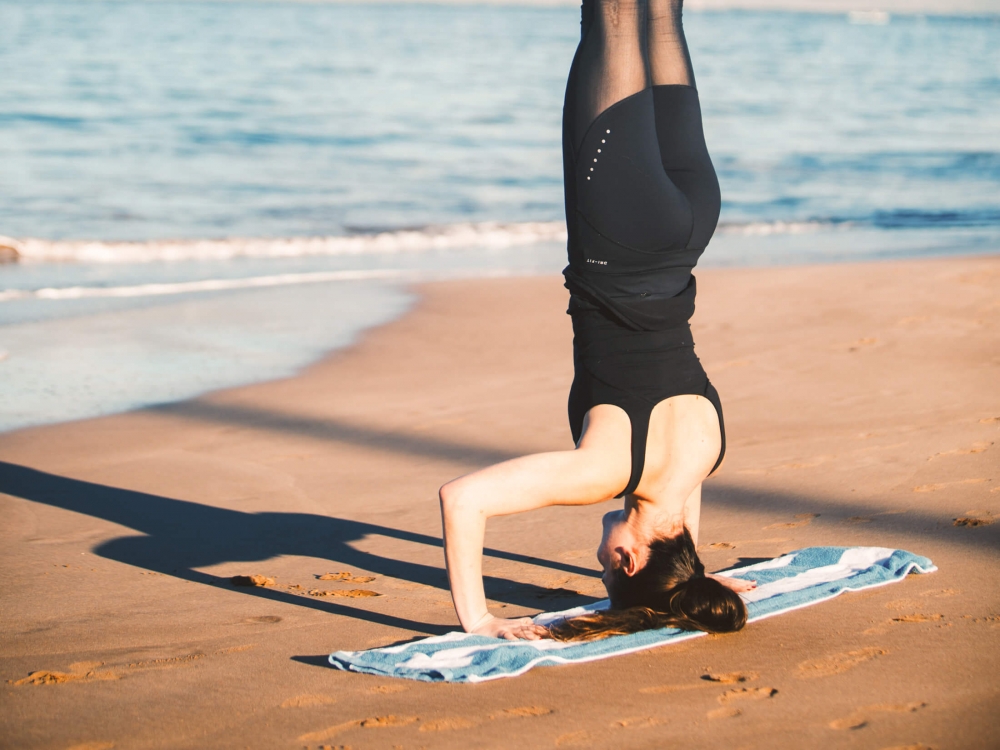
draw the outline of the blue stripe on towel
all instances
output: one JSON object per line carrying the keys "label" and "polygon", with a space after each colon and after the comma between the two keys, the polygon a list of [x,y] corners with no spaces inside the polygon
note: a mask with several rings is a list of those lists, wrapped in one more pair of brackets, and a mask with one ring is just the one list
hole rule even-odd
{"label": "blue stripe on towel", "polygon": [[[549,640],[535,641],[509,641],[457,632],[392,647],[353,652],[337,651],[329,657],[330,664],[340,669],[364,673],[434,682],[478,682],[519,675],[538,665],[588,662],[701,636],[705,633],[666,628],[588,642],[564,643]],[[937,569],[929,559],[901,550],[872,547],[811,547],[789,553],[773,560],[721,573],[736,578],[750,578],[757,581],[757,588],[742,596],[747,604],[750,622],[820,602],[846,591],[854,591],[901,581],[909,572],[930,573]],[[592,606],[535,616],[536,623],[545,624],[566,617],[606,608],[609,604],[604,600]]]}

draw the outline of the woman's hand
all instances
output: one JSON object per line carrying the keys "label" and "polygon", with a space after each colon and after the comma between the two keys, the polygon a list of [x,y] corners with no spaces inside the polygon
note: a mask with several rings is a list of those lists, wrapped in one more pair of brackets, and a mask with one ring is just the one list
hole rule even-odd
{"label": "woman's hand", "polygon": [[530,618],[506,619],[498,618],[488,615],[469,632],[474,634],[510,640],[538,640],[550,637],[547,628],[535,624]]}
{"label": "woman's hand", "polygon": [[706,574],[706,577],[717,581],[737,593],[743,593],[755,589],[757,585],[755,581],[738,578],[733,578],[711,574]]}

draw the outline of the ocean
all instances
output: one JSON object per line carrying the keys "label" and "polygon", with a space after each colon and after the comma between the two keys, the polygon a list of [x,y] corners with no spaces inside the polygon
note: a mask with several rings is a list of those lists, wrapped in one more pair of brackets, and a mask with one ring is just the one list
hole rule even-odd
{"label": "ocean", "polygon": [[[402,315],[414,302],[408,284],[423,279],[559,272],[565,258],[559,130],[563,88],[578,36],[578,10],[570,8],[349,3],[0,0],[0,245],[16,250],[19,261],[0,264],[0,430],[94,416],[189,397],[223,387],[287,376],[370,328]],[[1000,239],[1000,17],[716,11],[686,14],[685,24],[702,101],[707,138],[724,195],[720,228],[702,261],[704,266],[809,263],[997,252]]]}

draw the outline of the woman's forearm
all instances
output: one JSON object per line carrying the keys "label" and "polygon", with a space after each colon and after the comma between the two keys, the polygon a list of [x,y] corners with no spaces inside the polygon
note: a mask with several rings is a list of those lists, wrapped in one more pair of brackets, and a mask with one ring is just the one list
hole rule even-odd
{"label": "woman's forearm", "polygon": [[489,617],[482,577],[482,564],[486,517],[482,509],[457,493],[449,493],[444,489],[441,494],[441,505],[444,539],[445,559],[453,602],[462,627],[469,632]]}
{"label": "woman's forearm", "polygon": [[580,505],[599,502],[612,496],[626,480],[607,467],[615,462],[627,468],[627,453],[617,456],[608,446],[598,445],[594,448],[529,455],[494,465],[449,482],[440,491],[446,565],[454,604],[463,629],[472,632],[489,619],[482,577],[483,548],[486,520],[492,517],[523,512],[556,504]]}

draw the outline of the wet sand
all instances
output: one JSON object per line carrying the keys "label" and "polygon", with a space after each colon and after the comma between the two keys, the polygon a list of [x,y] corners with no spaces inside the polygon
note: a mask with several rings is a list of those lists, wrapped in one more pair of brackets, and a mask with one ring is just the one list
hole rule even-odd
{"label": "wet sand", "polygon": [[[457,474],[521,453],[570,447],[564,404],[571,377],[571,332],[561,280],[553,277],[446,282],[421,286],[415,311],[289,380],[244,387],[145,411],[0,435],[0,548],[2,552],[1,745],[20,748],[455,747],[995,748],[1000,745],[1000,522],[1000,322],[1000,256],[793,268],[700,270],[695,332],[699,354],[723,397],[729,446],[726,464],[706,485],[700,547],[710,570],[815,544],[898,546],[933,558],[940,571],[752,624],[739,634],[705,638],[587,665],[536,669],[521,677],[474,686],[424,684],[335,672],[324,664],[328,651],[386,645],[455,628],[439,543],[437,486]],[[582,604],[603,595],[594,556],[603,506],[556,508],[490,523],[487,590],[496,613],[513,615]]]}

